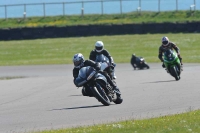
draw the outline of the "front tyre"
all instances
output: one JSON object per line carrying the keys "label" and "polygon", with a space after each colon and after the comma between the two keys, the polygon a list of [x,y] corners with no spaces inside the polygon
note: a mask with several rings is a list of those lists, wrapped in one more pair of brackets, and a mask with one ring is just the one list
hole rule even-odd
{"label": "front tyre", "polygon": [[180,75],[179,75],[177,70],[176,67],[177,66],[174,66],[170,68],[170,72],[171,74],[177,81],[180,80]]}
{"label": "front tyre", "polygon": [[97,99],[99,101],[104,105],[107,106],[111,105],[110,104],[110,99],[106,94],[105,90],[97,83],[95,86],[97,86],[93,88],[92,91],[94,95]]}
{"label": "front tyre", "polygon": [[144,65],[148,70],[150,68],[148,64],[144,63]]}

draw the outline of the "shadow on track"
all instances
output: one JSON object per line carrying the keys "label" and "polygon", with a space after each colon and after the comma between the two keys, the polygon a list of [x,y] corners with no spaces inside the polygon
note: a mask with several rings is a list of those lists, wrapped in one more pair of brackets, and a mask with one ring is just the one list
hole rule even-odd
{"label": "shadow on track", "polygon": [[103,105],[95,105],[91,106],[87,106],[75,107],[68,108],[54,109],[53,109],[49,111],[60,110],[70,110],[75,109],[88,108],[101,107],[106,107]]}
{"label": "shadow on track", "polygon": [[81,94],[77,95],[71,95],[68,97],[73,96],[84,96]]}
{"label": "shadow on track", "polygon": [[176,80],[170,80],[166,81],[159,81],[149,82],[145,82],[142,84],[151,83],[161,83],[168,82],[172,82],[176,81],[177,82]]}

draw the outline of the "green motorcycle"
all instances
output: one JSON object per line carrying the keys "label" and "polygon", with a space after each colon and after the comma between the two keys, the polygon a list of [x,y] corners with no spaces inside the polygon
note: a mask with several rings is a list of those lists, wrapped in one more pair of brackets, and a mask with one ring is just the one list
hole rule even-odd
{"label": "green motorcycle", "polygon": [[176,80],[180,80],[181,68],[180,60],[179,59],[177,54],[174,50],[168,49],[170,50],[166,50],[163,55],[164,64],[166,68],[172,77],[173,76]]}

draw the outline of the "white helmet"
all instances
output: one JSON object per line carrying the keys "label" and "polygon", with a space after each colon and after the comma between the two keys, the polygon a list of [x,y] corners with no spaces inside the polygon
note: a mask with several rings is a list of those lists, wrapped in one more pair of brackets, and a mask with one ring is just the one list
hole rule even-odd
{"label": "white helmet", "polygon": [[78,67],[82,67],[80,66],[82,65],[84,61],[84,56],[80,53],[78,53],[73,56],[73,60],[74,66],[78,68]]}
{"label": "white helmet", "polygon": [[162,44],[163,46],[167,46],[169,44],[169,40],[168,37],[163,37],[162,40]]}
{"label": "white helmet", "polygon": [[104,45],[102,41],[97,41],[95,44],[95,49],[97,52],[101,52],[104,48]]}

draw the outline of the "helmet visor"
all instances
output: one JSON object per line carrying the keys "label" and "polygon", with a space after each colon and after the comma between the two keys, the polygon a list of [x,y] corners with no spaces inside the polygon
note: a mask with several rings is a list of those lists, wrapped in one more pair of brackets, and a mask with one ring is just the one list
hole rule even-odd
{"label": "helmet visor", "polygon": [[95,47],[97,51],[98,50],[102,50],[104,48],[102,47]]}
{"label": "helmet visor", "polygon": [[165,45],[169,44],[168,43],[168,41],[163,41],[162,43]]}
{"label": "helmet visor", "polygon": [[81,59],[80,61],[76,61],[74,62],[74,66],[79,66],[81,63]]}

